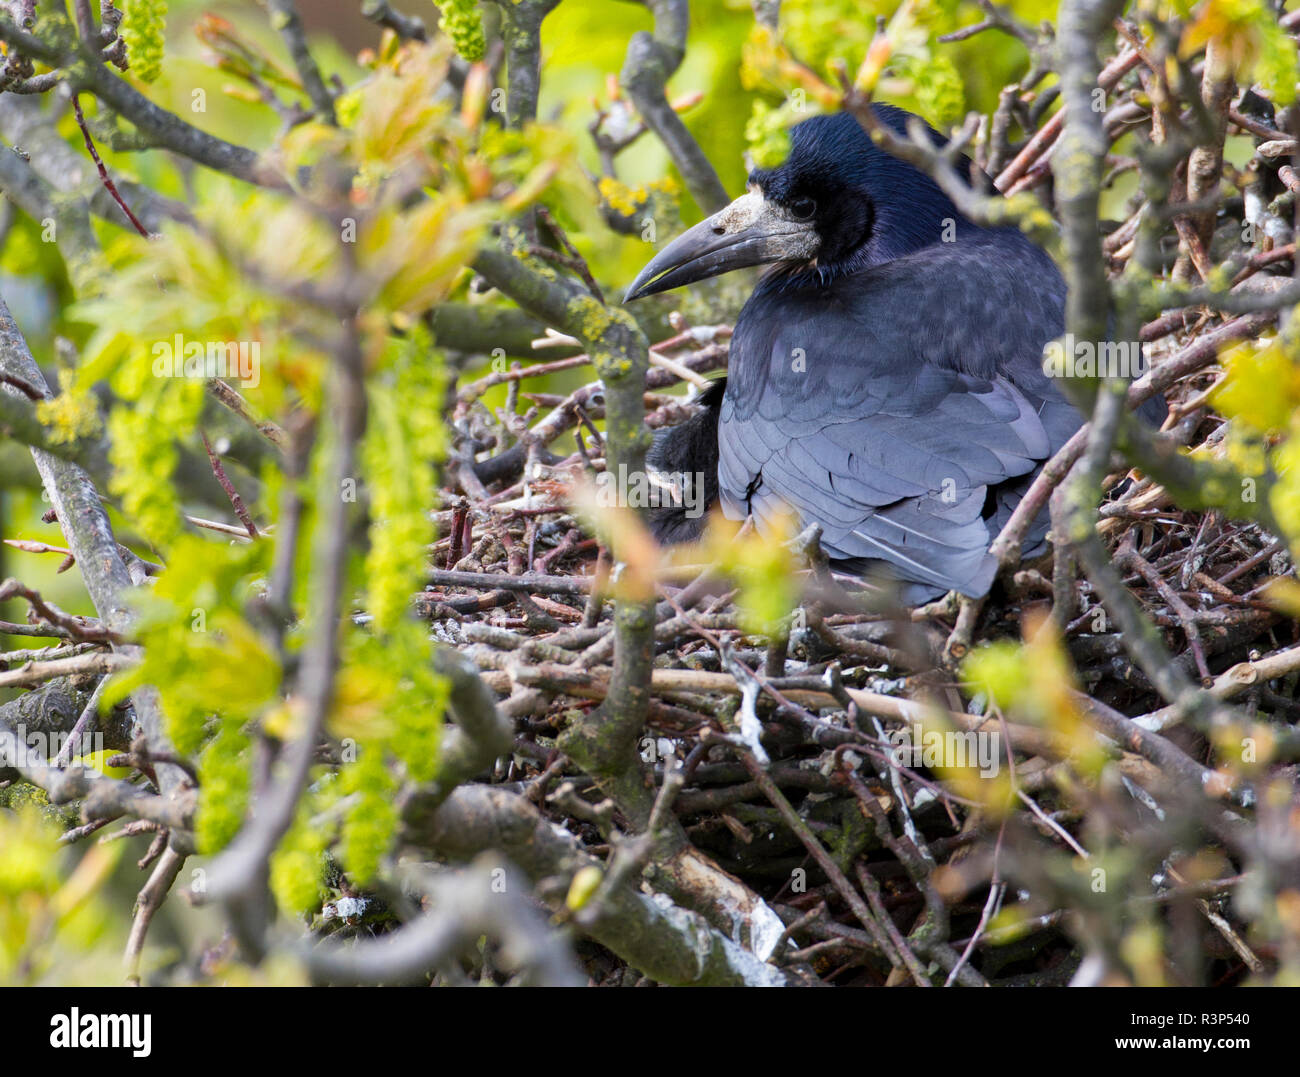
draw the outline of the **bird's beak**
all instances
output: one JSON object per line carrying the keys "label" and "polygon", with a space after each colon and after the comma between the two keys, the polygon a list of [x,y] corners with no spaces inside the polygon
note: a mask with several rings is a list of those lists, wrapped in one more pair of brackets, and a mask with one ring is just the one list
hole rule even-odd
{"label": "bird's beak", "polygon": [[812,221],[795,219],[784,207],[766,200],[759,191],[751,191],[717,213],[686,231],[671,242],[646,265],[627,291],[624,303],[740,268],[785,261],[802,261],[814,258],[820,242]]}

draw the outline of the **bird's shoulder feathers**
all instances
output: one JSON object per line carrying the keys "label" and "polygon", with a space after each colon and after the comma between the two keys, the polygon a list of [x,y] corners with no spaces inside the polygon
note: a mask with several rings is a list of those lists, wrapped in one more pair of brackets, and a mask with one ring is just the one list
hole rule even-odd
{"label": "bird's shoulder feathers", "polygon": [[823,526],[823,546],[832,557],[888,561],[904,580],[979,594],[991,578],[986,521],[990,491],[1029,473],[1076,428],[1080,419],[1040,370],[1043,345],[1062,331],[1064,288],[1047,257],[1028,244],[999,239],[936,246],[833,282],[824,288],[791,291],[770,280],[756,292],[737,323],[719,426],[719,488],[728,514],[770,516],[784,504]]}

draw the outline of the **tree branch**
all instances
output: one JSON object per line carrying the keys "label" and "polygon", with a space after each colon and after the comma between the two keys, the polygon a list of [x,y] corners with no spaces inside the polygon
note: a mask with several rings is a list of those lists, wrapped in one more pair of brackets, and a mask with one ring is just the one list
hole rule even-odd
{"label": "tree branch", "polygon": [[653,33],[642,31],[632,35],[619,82],[625,88],[646,125],[663,143],[681,174],[691,196],[706,215],[714,213],[727,205],[730,199],[713,166],[666,98],[666,83],[682,62],[689,25],[688,0],[644,0],[656,19]]}

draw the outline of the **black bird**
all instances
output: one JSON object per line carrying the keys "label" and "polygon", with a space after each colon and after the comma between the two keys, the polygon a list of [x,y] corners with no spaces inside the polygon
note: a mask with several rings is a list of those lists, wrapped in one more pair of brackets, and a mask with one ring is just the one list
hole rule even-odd
{"label": "black bird", "polygon": [[[648,263],[626,294],[625,302],[746,266],[771,265],[736,320],[727,379],[704,394],[702,411],[685,423],[658,434],[649,464],[667,472],[704,472],[706,494],[733,520],[753,515],[762,523],[788,505],[805,525],[821,524],[823,549],[841,571],[898,582],[901,601],[916,605],[952,589],[973,597],[987,593],[997,568],[987,549],[1041,466],[1084,421],[1042,369],[1044,345],[1064,332],[1065,283],[1051,258],[1014,228],[985,228],[968,221],[929,176],[877,147],[853,116],[842,113],[811,118],[792,128],[790,157],[779,167],[752,171],[746,195],[675,239]],[[660,541],[679,542],[696,538],[704,521],[661,509],[651,520]],[[912,117],[898,108],[875,105],[878,120],[901,134]],[[1027,555],[1042,547],[1048,526],[1044,516],[1025,539]]]}

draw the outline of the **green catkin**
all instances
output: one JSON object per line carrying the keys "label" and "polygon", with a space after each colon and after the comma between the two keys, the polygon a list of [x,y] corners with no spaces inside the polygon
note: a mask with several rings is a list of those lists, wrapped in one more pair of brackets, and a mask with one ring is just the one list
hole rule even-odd
{"label": "green catkin", "polygon": [[113,470],[109,491],[122,498],[124,511],[155,544],[165,548],[179,531],[179,507],[171,479],[179,458],[170,429],[160,428],[150,415],[120,405],[111,412],[108,426],[110,439],[109,459]]}
{"label": "green catkin", "polygon": [[910,72],[916,84],[915,96],[923,117],[942,129],[958,122],[964,117],[966,105],[964,87],[960,73],[951,59],[943,54],[935,54],[928,62],[914,64]]}
{"label": "green catkin", "polygon": [[398,820],[394,799],[396,784],[384,761],[382,748],[378,745],[370,745],[362,751],[356,763],[344,769],[343,786],[350,803],[343,824],[340,853],[344,865],[353,882],[361,886],[369,884],[378,874],[381,862],[396,833]]}
{"label": "green catkin", "polygon": [[151,83],[159,77],[164,50],[165,24],[167,12],[167,0],[129,0],[125,7],[120,32],[127,49],[132,72],[143,82]]}
{"label": "green catkin", "polygon": [[419,588],[425,564],[425,548],[437,539],[427,509],[439,501],[435,463],[445,452],[445,433],[440,419],[444,380],[441,355],[434,350],[430,333],[418,326],[405,338],[391,340],[385,353],[386,368],[370,387],[370,421],[361,452],[371,489],[370,548],[365,560],[369,609],[381,634],[391,632],[409,615],[409,595]]}
{"label": "green catkin", "polygon": [[441,29],[451,40],[458,54],[468,62],[477,62],[484,58],[486,45],[480,12],[475,0],[443,0],[441,7]]}
{"label": "green catkin", "polygon": [[307,797],[300,803],[295,821],[281,845],[271,857],[269,882],[273,894],[282,910],[291,915],[300,915],[310,913],[319,908],[324,893],[323,870],[328,839],[321,829],[312,824],[310,807],[313,798]]}
{"label": "green catkin", "polygon": [[199,760],[200,789],[195,831],[196,845],[200,853],[209,854],[224,848],[235,835],[242,824],[251,789],[250,764],[247,756],[249,745],[248,737],[234,725],[227,725],[204,747]]}
{"label": "green catkin", "polygon": [[778,166],[789,154],[790,144],[787,126],[791,122],[786,109],[773,107],[757,98],[753,103],[751,115],[745,126],[745,136],[753,162],[759,168],[772,168]]}

